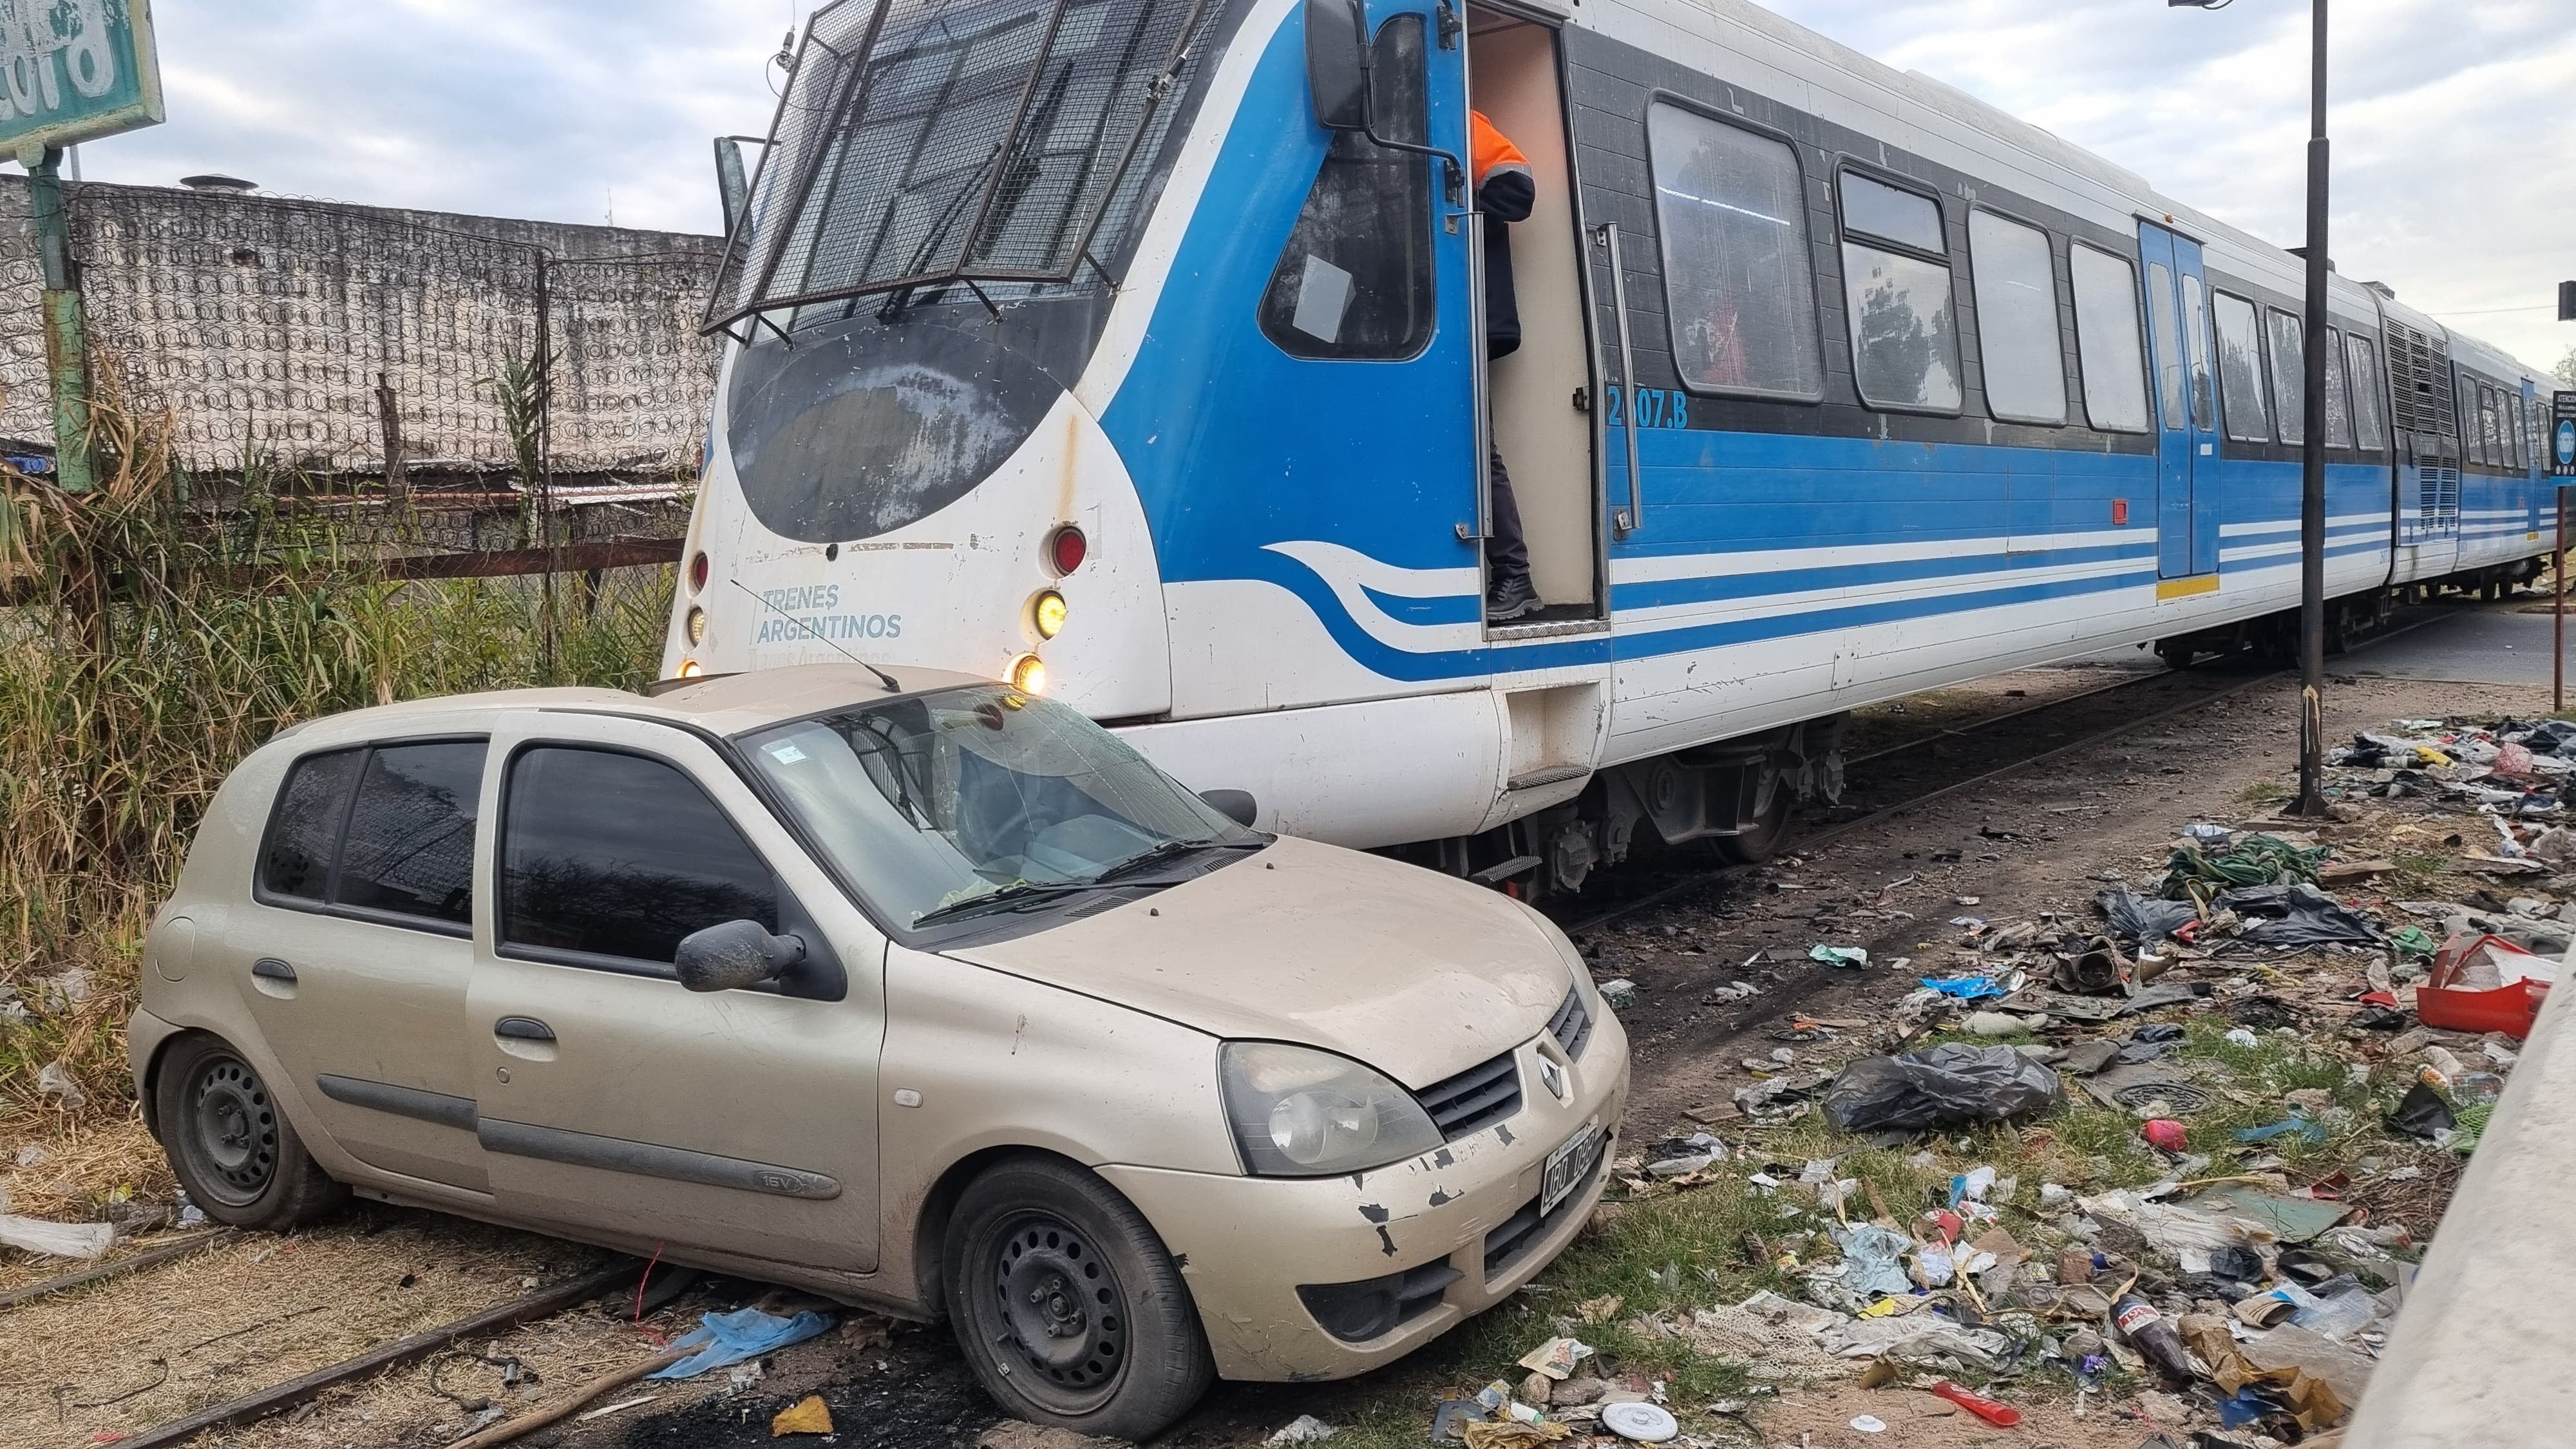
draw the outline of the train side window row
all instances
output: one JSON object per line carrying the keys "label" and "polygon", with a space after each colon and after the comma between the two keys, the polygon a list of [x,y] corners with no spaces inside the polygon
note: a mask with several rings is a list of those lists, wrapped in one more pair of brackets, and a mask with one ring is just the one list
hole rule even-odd
{"label": "train side window row", "polygon": [[2527,442],[2532,435],[2529,412],[2519,390],[2509,385],[2494,385],[2462,375],[2458,392],[2464,413],[2462,435],[2470,462],[2487,466],[2518,470],[2527,468],[2537,450]]}
{"label": "train side window row", "polygon": [[[1686,388],[1698,392],[1799,401],[1822,400],[1822,370],[1812,309],[1815,290],[1799,159],[1790,143],[1665,101],[1648,108],[1649,152],[1674,356]],[[1857,392],[1874,409],[1958,414],[1964,402],[1950,259],[1937,198],[1847,166],[1836,172],[1845,299]],[[2226,435],[2236,441],[2300,443],[2304,427],[2300,318],[2204,287],[2187,275],[2179,298],[2190,336],[2165,338],[2167,410],[2216,429],[2223,397]],[[1968,215],[1968,250],[1988,408],[1998,420],[2056,426],[2069,420],[2052,242],[2043,229],[1977,206]],[[2096,431],[2151,431],[2136,267],[2130,259],[2079,241],[2068,245],[2085,421]],[[2384,450],[2389,440],[2374,340],[2331,330],[2327,374],[2328,446]],[[2152,269],[2149,314],[2172,331],[2176,280],[2161,265]],[[2218,354],[2213,367],[2208,338],[2214,316]]]}

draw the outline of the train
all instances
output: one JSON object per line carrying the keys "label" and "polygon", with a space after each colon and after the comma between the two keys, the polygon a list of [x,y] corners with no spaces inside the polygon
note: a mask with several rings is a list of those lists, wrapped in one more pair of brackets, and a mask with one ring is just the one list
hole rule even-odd
{"label": "train", "polygon": [[[1647,842],[1754,861],[1778,848],[1796,806],[1840,791],[1842,723],[1856,707],[1997,672],[2137,645],[2182,666],[2279,629],[2299,597],[2304,260],[2160,193],[2138,176],[1924,74],[1900,72],[1738,0],[841,0],[813,12],[753,180],[729,197],[729,248],[704,325],[728,337],[660,672],[669,680],[837,658],[972,670],[1071,703],[1195,789],[1248,792],[1262,827],[1406,856],[1527,895],[1567,891]],[[2413,590],[2512,586],[2542,568],[2548,375],[2335,271],[2325,397],[2329,629],[2341,641]],[[1480,113],[1525,155],[1537,197],[1507,232],[1521,345],[1488,356],[1488,236],[1468,144]],[[1493,620],[1489,454],[1508,460],[1539,609]]]}

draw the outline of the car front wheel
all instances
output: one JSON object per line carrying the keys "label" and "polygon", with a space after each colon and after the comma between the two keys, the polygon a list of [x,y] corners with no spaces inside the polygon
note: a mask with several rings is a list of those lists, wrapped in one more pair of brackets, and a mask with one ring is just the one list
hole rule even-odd
{"label": "car front wheel", "polygon": [[229,1042],[202,1033],[174,1042],[155,1079],[156,1116],[166,1151],[182,1187],[211,1220],[237,1226],[281,1231],[306,1223],[339,1205],[347,1196],[346,1188],[329,1177],[307,1151],[257,1072]]}
{"label": "car front wheel", "polygon": [[1212,1363],[1189,1293],[1159,1237],[1136,1209],[1095,1175],[1068,1163],[1031,1158],[1002,1162],[982,1173],[963,1193],[945,1241],[944,1279],[949,1313],[959,1341],[982,1383],[1006,1411],[1024,1419],[1106,1438],[1143,1441],[1171,1425],[1197,1401],[1213,1378]]}

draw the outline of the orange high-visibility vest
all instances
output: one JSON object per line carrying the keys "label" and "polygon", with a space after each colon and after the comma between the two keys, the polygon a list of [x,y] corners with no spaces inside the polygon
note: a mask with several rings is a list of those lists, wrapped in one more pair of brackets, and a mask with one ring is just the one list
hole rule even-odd
{"label": "orange high-visibility vest", "polygon": [[1479,111],[1471,111],[1471,155],[1474,187],[1480,188],[1497,169],[1530,175],[1529,159]]}

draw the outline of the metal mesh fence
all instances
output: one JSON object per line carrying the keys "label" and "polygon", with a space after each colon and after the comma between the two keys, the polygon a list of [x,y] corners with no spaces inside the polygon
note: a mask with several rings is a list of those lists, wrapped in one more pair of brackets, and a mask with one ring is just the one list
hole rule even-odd
{"label": "metal mesh fence", "polygon": [[[548,460],[556,475],[632,470],[694,472],[719,354],[697,331],[720,254],[714,238],[701,249],[561,257],[534,241],[435,225],[408,213],[264,196],[89,185],[69,189],[72,248],[98,364],[117,368],[135,405],[171,410],[175,457],[198,471],[235,470],[258,458],[323,472],[380,470],[386,465],[388,401],[405,467],[481,471],[508,467],[514,455],[496,377],[508,364],[531,360],[542,336],[555,359],[548,405]],[[51,438],[36,262],[24,228],[0,227],[0,435],[40,444]],[[546,231],[530,224],[490,223],[497,230]]]}

